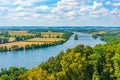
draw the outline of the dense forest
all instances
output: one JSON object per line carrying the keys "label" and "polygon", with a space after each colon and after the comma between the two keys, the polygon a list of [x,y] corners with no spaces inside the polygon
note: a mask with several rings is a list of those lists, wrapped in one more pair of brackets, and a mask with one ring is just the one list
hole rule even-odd
{"label": "dense forest", "polygon": [[67,51],[65,52],[61,51],[56,57],[53,57],[49,58],[49,60],[39,65],[38,67],[28,70],[24,68],[18,68],[12,67],[8,69],[1,69],[0,74],[0,80],[120,80],[120,42],[115,42],[117,43],[105,44],[99,44],[94,47],[93,48],[89,46],[79,45],[72,49],[65,50]]}

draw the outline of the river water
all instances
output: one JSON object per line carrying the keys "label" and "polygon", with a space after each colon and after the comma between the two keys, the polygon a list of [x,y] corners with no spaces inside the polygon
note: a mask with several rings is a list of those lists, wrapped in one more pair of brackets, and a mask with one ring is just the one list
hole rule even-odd
{"label": "river water", "polygon": [[[72,35],[68,41],[62,44],[55,46],[48,47],[44,48],[34,49],[34,50],[18,51],[12,51],[4,52],[0,52],[0,69],[3,68],[8,68],[12,66],[18,67],[22,67],[31,68],[35,67],[41,63],[42,62],[47,61],[49,57],[56,56],[58,53],[59,55],[59,52],[63,50],[64,51],[68,49],[68,48],[72,48],[79,44],[81,44],[88,45],[92,47],[96,45],[97,44],[101,44],[106,43],[102,41],[98,38],[99,39],[93,39],[91,34],[80,33],[76,33]],[[77,34],[78,34],[79,38],[78,36],[78,40],[74,40],[74,35]]]}

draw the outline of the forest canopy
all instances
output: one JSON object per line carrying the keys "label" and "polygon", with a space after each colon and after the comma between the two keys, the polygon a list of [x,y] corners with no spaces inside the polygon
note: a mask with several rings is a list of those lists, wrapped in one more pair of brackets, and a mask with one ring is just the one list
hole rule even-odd
{"label": "forest canopy", "polygon": [[61,51],[56,57],[52,57],[48,59],[49,60],[41,64],[35,68],[28,70],[24,68],[17,68],[1,69],[0,74],[0,80],[107,80],[120,80],[120,42],[117,43],[111,44],[99,44],[94,47],[93,48],[89,46],[79,45],[74,48],[66,50],[66,52]]}

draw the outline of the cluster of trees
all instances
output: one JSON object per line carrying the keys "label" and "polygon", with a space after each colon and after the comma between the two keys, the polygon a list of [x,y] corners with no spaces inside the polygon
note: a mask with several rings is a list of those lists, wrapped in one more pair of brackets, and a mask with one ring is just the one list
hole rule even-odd
{"label": "cluster of trees", "polygon": [[[89,46],[79,45],[74,48],[66,50],[66,52],[61,51],[60,54],[55,57],[52,57],[48,59],[49,60],[41,64],[37,67],[26,71],[17,75],[13,75],[18,79],[13,79],[13,76],[8,74],[5,71],[4,74],[1,74],[0,77],[1,80],[3,79],[4,80],[3,78],[9,77],[10,78],[13,80],[107,80],[120,80],[120,47],[120,42],[116,42],[118,43],[106,44],[101,44],[97,45],[94,47],[93,48]],[[16,74],[15,72],[14,74]],[[14,70],[13,71],[14,73]]]}
{"label": "cluster of trees", "polygon": [[2,47],[4,46],[0,47],[0,52],[7,51],[8,51],[8,48],[6,46]]}
{"label": "cluster of trees", "polygon": [[0,37],[9,37],[10,36],[8,32],[9,31],[0,31]]}
{"label": "cluster of trees", "polygon": [[70,31],[68,32],[64,32],[64,34],[60,37],[66,40],[64,41],[67,41],[73,33]]}
{"label": "cluster of trees", "polygon": [[34,36],[16,36],[15,39],[15,41],[22,41],[30,39],[36,37]]}
{"label": "cluster of trees", "polygon": [[96,39],[96,38],[100,37],[100,39],[107,42],[108,43],[112,43],[120,40],[120,34],[119,36],[120,32],[119,30],[107,30],[107,32],[106,30],[104,34],[93,34],[92,37]]}
{"label": "cluster of trees", "polygon": [[0,80],[18,80],[19,76],[20,75],[27,71],[27,69],[23,67],[19,68],[13,67],[11,67],[8,69],[5,68],[0,70]]}
{"label": "cluster of trees", "polygon": [[75,33],[74,40],[78,40],[78,35],[76,34]]}
{"label": "cluster of trees", "polygon": [[0,31],[0,44],[7,43],[9,42],[9,35],[8,31]]}
{"label": "cluster of trees", "polygon": [[9,38],[0,38],[0,44],[7,43],[9,42]]}

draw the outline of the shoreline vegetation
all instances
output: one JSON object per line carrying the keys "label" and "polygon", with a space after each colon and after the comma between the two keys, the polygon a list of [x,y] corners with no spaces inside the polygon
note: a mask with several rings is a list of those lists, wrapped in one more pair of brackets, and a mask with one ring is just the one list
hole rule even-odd
{"label": "shoreline vegetation", "polygon": [[39,32],[35,34],[36,33],[32,34],[34,33],[29,33],[26,31],[10,31],[6,32],[8,31],[4,31],[0,33],[3,34],[4,32],[4,37],[3,35],[0,39],[0,44],[1,42],[0,47],[0,52],[7,51],[22,50],[33,49],[46,47],[53,46],[64,43],[65,42],[69,39],[72,34],[71,32],[63,32],[65,33],[61,32],[50,32],[52,31],[44,32]]}

